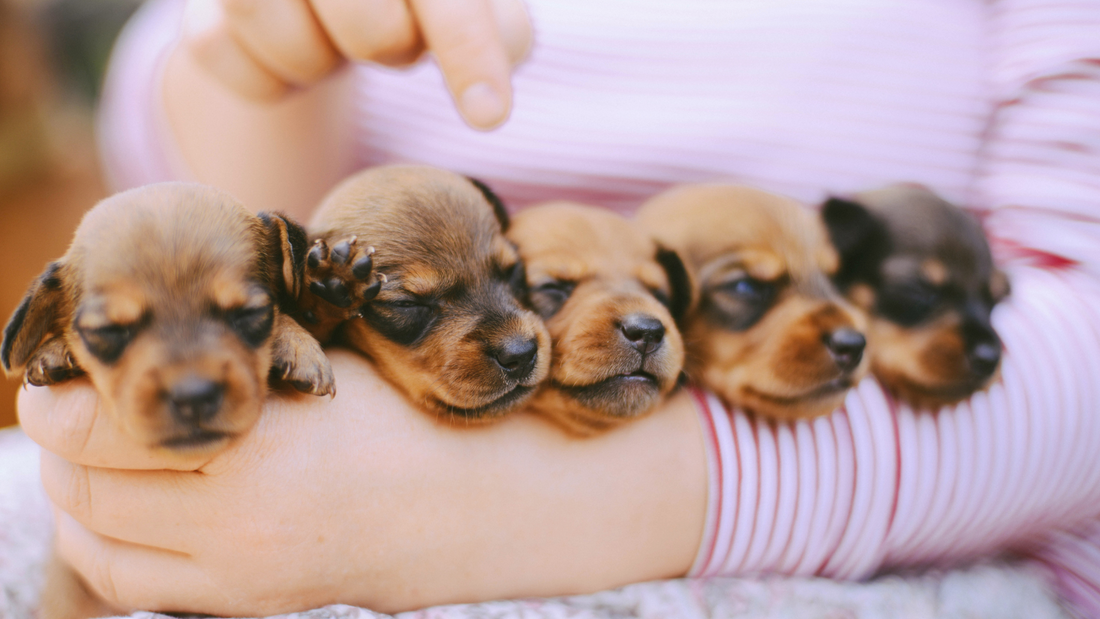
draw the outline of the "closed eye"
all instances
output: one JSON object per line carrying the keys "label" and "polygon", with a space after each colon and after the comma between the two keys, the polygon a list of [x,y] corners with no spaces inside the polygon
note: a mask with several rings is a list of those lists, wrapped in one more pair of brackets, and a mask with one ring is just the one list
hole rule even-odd
{"label": "closed eye", "polygon": [[761,319],[772,305],[781,287],[775,282],[759,280],[745,275],[741,276],[722,282],[710,288],[706,296],[706,303],[713,319],[724,328],[735,331],[742,331],[749,328]]}
{"label": "closed eye", "polygon": [[109,364],[117,361],[144,323],[141,321],[127,324],[111,324],[90,328],[77,325],[76,329],[83,343],[90,353],[104,363]]}
{"label": "closed eye", "polygon": [[913,326],[931,317],[938,308],[943,297],[942,292],[920,281],[911,283],[889,284],[884,286],[877,299],[877,312],[884,317],[903,326]]}
{"label": "closed eye", "polygon": [[576,286],[575,282],[556,280],[538,285],[532,288],[529,293],[532,305],[542,318],[546,319],[551,317],[559,311],[571,295]]}
{"label": "closed eye", "polygon": [[252,347],[259,347],[269,336],[273,327],[274,315],[274,309],[271,303],[259,306],[248,306],[229,309],[224,312],[224,317],[229,327],[247,344]]}
{"label": "closed eye", "polygon": [[380,334],[401,345],[411,345],[423,337],[434,323],[439,310],[436,304],[427,300],[411,299],[394,299],[392,300],[376,300],[363,307],[362,315]]}

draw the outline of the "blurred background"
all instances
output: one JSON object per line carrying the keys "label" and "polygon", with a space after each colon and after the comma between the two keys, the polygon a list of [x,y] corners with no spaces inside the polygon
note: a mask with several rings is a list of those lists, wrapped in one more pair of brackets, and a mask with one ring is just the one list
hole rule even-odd
{"label": "blurred background", "polygon": [[[93,126],[95,104],[113,40],[142,0],[0,0],[0,320],[6,321],[18,305],[30,282],[42,271],[47,263],[63,254],[81,215],[106,193],[97,158]],[[0,380],[0,428],[16,423],[15,402],[19,380]]]}

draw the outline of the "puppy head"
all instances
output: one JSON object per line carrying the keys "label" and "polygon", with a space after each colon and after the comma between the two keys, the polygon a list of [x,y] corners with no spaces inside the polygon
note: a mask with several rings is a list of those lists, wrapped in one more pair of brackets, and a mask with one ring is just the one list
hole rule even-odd
{"label": "puppy head", "polygon": [[564,416],[596,430],[646,413],[676,385],[684,359],[683,344],[672,314],[685,308],[690,293],[683,267],[677,255],[661,248],[631,222],[606,210],[565,203],[554,203],[525,210],[516,216],[508,235],[517,245],[526,265],[531,305],[540,313],[550,332],[553,350],[549,381],[536,398],[536,408],[560,418]]}
{"label": "puppy head", "polygon": [[386,280],[377,296],[344,326],[344,339],[371,357],[381,372],[419,404],[439,413],[467,420],[493,418],[521,404],[546,376],[550,356],[549,336],[537,315],[521,306],[518,299],[525,293],[524,268],[514,247],[502,234],[507,221],[499,202],[483,185],[449,172],[417,165],[373,168],[349,179],[327,197],[312,226],[313,235],[330,241],[353,234],[376,248],[372,265]]}
{"label": "puppy head", "polygon": [[820,223],[810,213],[791,200],[749,188],[716,184],[683,186],[661,194],[643,206],[638,219],[661,243],[680,252],[692,280],[696,301],[683,322],[688,374],[733,405],[763,416],[782,419],[809,417],[829,413],[842,403],[847,390],[864,375],[866,363],[862,362],[864,318],[837,295],[827,276],[837,268],[837,258]]}
{"label": "puppy head", "polygon": [[858,195],[854,200],[831,199],[823,206],[822,215],[842,259],[836,282],[848,296],[870,314],[872,372],[897,396],[917,406],[936,407],[958,401],[989,384],[1000,362],[1001,343],[989,320],[993,305],[1008,294],[1008,280],[993,264],[989,247],[978,222],[965,212],[917,185],[896,185]]}
{"label": "puppy head", "polygon": [[[222,192],[195,184],[171,183],[138,188],[105,199],[86,214],[66,255],[53,265],[33,287],[5,331],[3,362],[10,371],[27,367],[28,380],[36,369],[75,365],[89,374],[107,411],[131,435],[149,445],[189,451],[213,449],[252,425],[258,415],[271,361],[270,341],[283,272],[287,226],[268,225]],[[48,371],[38,377],[48,384]]]}

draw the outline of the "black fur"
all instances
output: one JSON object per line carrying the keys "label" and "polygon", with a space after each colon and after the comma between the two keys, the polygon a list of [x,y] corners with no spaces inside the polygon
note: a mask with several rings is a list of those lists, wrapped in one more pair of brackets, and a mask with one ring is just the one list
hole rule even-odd
{"label": "black fur", "polygon": [[[309,246],[307,233],[303,227],[283,214],[275,212],[261,212],[257,214],[267,230],[267,239],[269,255],[277,259],[274,265],[261,265],[261,270],[267,272],[271,266],[275,267],[271,284],[273,289],[277,294],[277,301],[280,309],[290,312],[296,303],[297,294],[304,282],[305,264]],[[291,285],[283,281],[282,274],[283,261],[290,259],[295,283]],[[287,240],[285,249],[282,237],[282,232],[285,228]],[[285,255],[289,249],[289,256]]]}
{"label": "black fur", "polygon": [[892,250],[887,227],[865,207],[858,203],[840,198],[830,198],[822,205],[821,214],[840,259],[840,267],[833,281],[843,291],[856,281],[864,281],[874,285],[878,284],[878,267]]}
{"label": "black fur", "polygon": [[674,320],[679,323],[692,303],[692,292],[690,279],[683,261],[676,252],[662,247],[658,247],[655,259],[664,269],[669,280],[671,294],[669,299],[668,308]]}
{"label": "black fur", "polygon": [[507,232],[510,224],[510,219],[505,206],[501,199],[485,184],[479,180],[471,177],[467,177],[470,182],[480,191],[493,208],[494,213],[500,224],[502,232]]}

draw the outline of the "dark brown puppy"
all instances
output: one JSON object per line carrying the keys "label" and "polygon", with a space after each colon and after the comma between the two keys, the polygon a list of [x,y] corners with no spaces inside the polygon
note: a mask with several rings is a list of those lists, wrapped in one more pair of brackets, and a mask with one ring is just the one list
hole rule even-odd
{"label": "dark brown puppy", "polygon": [[835,281],[845,294],[870,315],[870,348],[872,371],[893,394],[915,406],[933,408],[960,401],[993,381],[1001,356],[1001,343],[989,320],[993,305],[1008,295],[1008,279],[994,267],[987,241],[977,220],[920,185],[896,185],[858,195],[852,200],[833,198],[826,202],[821,213],[842,260]]}
{"label": "dark brown puppy", "polygon": [[686,365],[688,376],[718,394],[729,404],[762,416],[779,419],[806,418],[830,413],[843,402],[847,390],[864,375],[867,364],[862,362],[864,318],[841,298],[828,279],[838,261],[820,221],[794,201],[754,189],[730,185],[714,184],[676,187],[652,199],[640,211],[639,220],[659,242],[680,254],[692,279],[696,301],[681,324],[688,353]]}
{"label": "dark brown puppy", "polygon": [[345,181],[327,196],[309,229],[316,242],[307,259],[307,286],[302,301],[304,324],[325,340],[340,326],[342,340],[371,358],[380,372],[418,404],[438,414],[466,421],[495,418],[524,402],[546,376],[550,357],[549,336],[539,317],[518,302],[525,292],[524,269],[514,246],[502,234],[509,221],[498,199],[481,184],[450,172],[423,166],[389,166],[366,170]]}
{"label": "dark brown puppy", "polygon": [[[269,378],[284,379],[302,391],[320,395],[335,392],[332,371],[318,342],[288,316],[286,309],[298,293],[307,245],[304,230],[279,215],[254,215],[222,192],[196,184],[168,183],[126,191],[102,201],[85,215],[66,254],[47,268],[8,322],[0,349],[0,361],[7,372],[35,385],[49,385],[87,373],[96,388],[106,413],[124,430],[147,446],[181,454],[209,454],[252,426],[259,414]],[[55,559],[48,569],[41,616],[51,619],[116,614],[94,600],[67,566]]]}
{"label": "dark brown puppy", "polygon": [[516,244],[527,268],[530,301],[546,323],[553,344],[549,379],[534,398],[531,408],[554,419],[574,433],[587,434],[645,415],[675,386],[683,365],[684,349],[674,318],[691,301],[685,269],[676,254],[662,249],[631,222],[607,210],[567,203],[553,203],[525,210],[516,216],[508,235]]}

